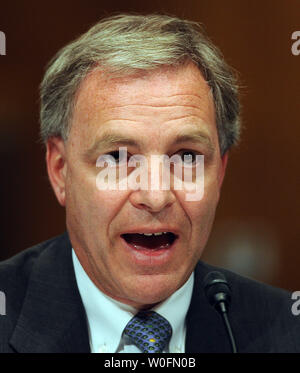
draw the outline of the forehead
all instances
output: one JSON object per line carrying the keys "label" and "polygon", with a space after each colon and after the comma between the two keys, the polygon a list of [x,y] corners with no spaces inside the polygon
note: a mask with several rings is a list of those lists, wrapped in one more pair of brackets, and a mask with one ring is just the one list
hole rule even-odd
{"label": "forehead", "polygon": [[[75,109],[78,114],[88,109],[99,107],[99,102],[105,108],[115,107],[117,101],[121,105],[131,104],[134,97],[136,103],[144,104],[145,98],[150,99],[159,106],[159,100],[163,98],[172,98],[179,101],[183,104],[187,101],[192,104],[197,101],[197,97],[202,100],[206,98],[210,93],[210,89],[199,70],[192,62],[186,66],[177,67],[163,67],[155,71],[142,74],[119,78],[111,78],[106,74],[100,70],[94,70],[88,74],[81,84],[76,96],[75,105]],[[184,93],[188,97],[176,97],[176,95],[183,95]]]}
{"label": "forehead", "polygon": [[109,126],[121,128],[125,122],[127,129],[142,129],[140,125],[148,124],[147,128],[151,128],[156,123],[157,129],[163,129],[165,123],[180,123],[181,131],[185,120],[190,122],[191,118],[208,123],[215,128],[215,110],[212,95],[209,87],[198,68],[191,62],[189,65],[176,68],[164,67],[147,74],[118,78],[110,78],[98,70],[92,71],[83,81],[76,95],[71,131],[70,135],[81,137],[82,142],[92,135],[97,136]]}

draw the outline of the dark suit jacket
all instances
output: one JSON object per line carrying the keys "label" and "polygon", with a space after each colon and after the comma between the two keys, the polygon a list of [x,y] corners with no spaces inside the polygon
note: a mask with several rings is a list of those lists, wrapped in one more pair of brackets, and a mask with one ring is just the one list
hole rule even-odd
{"label": "dark suit jacket", "polygon": [[[29,353],[40,352],[63,353],[90,352],[86,316],[77,286],[71,256],[71,245],[67,233],[37,245],[0,264],[0,290],[6,294],[6,315],[0,315],[0,352],[16,352]],[[217,269],[224,273],[232,289],[232,301],[229,316],[239,352],[300,352],[300,318],[293,315],[291,311],[292,300],[289,293],[239,276],[228,271]],[[201,286],[204,275],[215,268],[199,262],[195,270],[195,284],[191,303],[187,317],[187,329],[186,352],[231,352],[230,344],[220,315],[208,304]]]}

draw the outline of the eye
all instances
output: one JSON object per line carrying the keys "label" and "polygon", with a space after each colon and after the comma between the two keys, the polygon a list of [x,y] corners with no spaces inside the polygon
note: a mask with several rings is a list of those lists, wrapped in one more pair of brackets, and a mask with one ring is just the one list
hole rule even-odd
{"label": "eye", "polygon": [[129,157],[128,153],[127,156],[127,160],[125,157],[120,151],[116,150],[109,153],[107,153],[107,155],[113,157],[113,160],[114,158],[116,164],[119,165],[127,164]]}
{"label": "eye", "polygon": [[112,156],[117,163],[118,163],[120,159],[120,155],[119,151],[114,151],[107,154],[111,156]]}
{"label": "eye", "polygon": [[178,153],[184,165],[189,166],[195,166],[197,163],[198,162],[196,156],[200,154],[194,151],[188,150],[183,150]]}
{"label": "eye", "polygon": [[126,159],[123,152],[123,155],[122,152],[118,151],[112,151],[112,152],[100,155],[97,159],[96,163],[96,167],[119,167],[127,164],[128,158],[128,154]]}

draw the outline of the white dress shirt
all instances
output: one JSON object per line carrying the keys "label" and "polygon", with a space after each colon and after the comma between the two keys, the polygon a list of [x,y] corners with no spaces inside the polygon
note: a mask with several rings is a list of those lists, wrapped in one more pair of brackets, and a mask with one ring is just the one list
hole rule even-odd
{"label": "white dress shirt", "polygon": [[[88,326],[90,346],[92,353],[126,353],[141,352],[123,332],[126,325],[138,311],[133,307],[117,301],[108,296],[98,289],[88,276],[81,265],[73,249],[72,250],[72,255],[75,274],[78,287],[86,313]],[[190,303],[193,289],[194,277],[193,272],[187,282],[179,289],[163,302],[152,308],[152,310],[158,313],[168,320],[172,328],[172,335],[169,344],[163,352],[180,353],[185,353],[185,340],[186,332],[185,319]]]}

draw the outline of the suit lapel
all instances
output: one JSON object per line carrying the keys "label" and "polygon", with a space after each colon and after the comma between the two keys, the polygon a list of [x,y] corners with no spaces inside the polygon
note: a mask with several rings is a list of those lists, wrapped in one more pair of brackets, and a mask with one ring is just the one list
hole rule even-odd
{"label": "suit lapel", "polygon": [[35,262],[30,276],[21,312],[17,323],[10,341],[10,345],[18,352],[34,353],[37,352],[90,352],[86,318],[84,309],[77,286],[74,272],[71,254],[71,245],[67,234],[66,233],[50,243],[41,253]]}
{"label": "suit lapel", "polygon": [[204,293],[202,284],[205,276],[209,271],[209,268],[200,261],[195,268],[195,279],[193,293],[186,321],[187,322],[186,349],[186,353],[212,353],[231,352],[231,348],[222,318],[211,306],[208,302]]}

